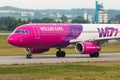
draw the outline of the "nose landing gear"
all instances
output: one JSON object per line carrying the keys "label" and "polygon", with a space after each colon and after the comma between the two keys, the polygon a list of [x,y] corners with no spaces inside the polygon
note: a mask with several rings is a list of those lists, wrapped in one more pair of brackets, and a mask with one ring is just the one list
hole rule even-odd
{"label": "nose landing gear", "polygon": [[33,58],[32,53],[30,48],[27,48],[25,49],[27,53],[26,58],[28,59],[32,59]]}
{"label": "nose landing gear", "polygon": [[27,54],[26,57],[28,59],[32,59],[33,58],[32,54]]}

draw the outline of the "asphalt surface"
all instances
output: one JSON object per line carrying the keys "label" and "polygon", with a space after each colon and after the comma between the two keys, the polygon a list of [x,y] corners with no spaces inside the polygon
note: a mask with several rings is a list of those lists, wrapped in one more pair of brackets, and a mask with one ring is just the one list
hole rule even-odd
{"label": "asphalt surface", "polygon": [[3,64],[25,64],[40,63],[59,63],[74,62],[87,62],[102,61],[120,61],[120,53],[104,53],[106,54],[101,53],[99,58],[90,58],[89,55],[74,54],[70,55],[69,54],[65,56],[67,57],[63,58],[58,58],[54,55],[42,55],[44,54],[40,55],[33,55],[33,58],[31,59],[26,59],[26,56],[0,56],[0,62],[1,66]]}

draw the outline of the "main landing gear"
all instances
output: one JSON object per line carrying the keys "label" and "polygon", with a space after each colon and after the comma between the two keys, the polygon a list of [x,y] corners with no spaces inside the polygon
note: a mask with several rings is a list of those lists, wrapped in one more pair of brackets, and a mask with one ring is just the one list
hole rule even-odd
{"label": "main landing gear", "polygon": [[32,59],[33,58],[32,53],[30,48],[26,48],[27,53],[26,58],[28,59]]}
{"label": "main landing gear", "polygon": [[90,57],[99,57],[99,52],[97,52],[93,54],[90,54]]}
{"label": "main landing gear", "polygon": [[67,54],[63,51],[61,51],[61,48],[58,48],[58,52],[57,50],[56,55],[58,57],[65,57],[66,55]]}

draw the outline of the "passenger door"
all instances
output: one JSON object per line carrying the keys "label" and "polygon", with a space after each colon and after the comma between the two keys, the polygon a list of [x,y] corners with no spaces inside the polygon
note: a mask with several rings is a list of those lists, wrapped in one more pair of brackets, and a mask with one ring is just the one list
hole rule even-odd
{"label": "passenger door", "polygon": [[33,28],[35,35],[35,39],[40,39],[40,28],[37,26],[33,26]]}

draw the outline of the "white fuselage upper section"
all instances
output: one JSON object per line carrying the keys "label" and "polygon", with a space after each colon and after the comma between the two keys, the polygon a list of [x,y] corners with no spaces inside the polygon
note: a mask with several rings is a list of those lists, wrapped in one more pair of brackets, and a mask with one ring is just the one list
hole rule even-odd
{"label": "white fuselage upper section", "polygon": [[120,35],[120,24],[82,24],[83,28],[83,30],[79,36],[76,40],[83,41],[89,41],[94,40],[100,38],[98,39],[107,38],[119,37]]}

